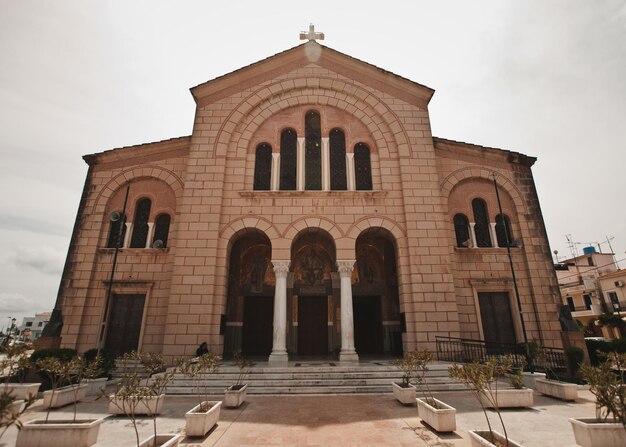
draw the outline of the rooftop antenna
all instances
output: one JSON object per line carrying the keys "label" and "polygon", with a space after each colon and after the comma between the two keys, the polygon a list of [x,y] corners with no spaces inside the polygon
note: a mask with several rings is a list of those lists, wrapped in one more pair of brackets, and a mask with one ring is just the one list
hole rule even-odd
{"label": "rooftop antenna", "polygon": [[576,245],[576,243],[572,241],[572,235],[570,234],[566,234],[566,239],[568,243],[568,247],[569,247],[572,258],[574,258],[578,257],[578,253]]}

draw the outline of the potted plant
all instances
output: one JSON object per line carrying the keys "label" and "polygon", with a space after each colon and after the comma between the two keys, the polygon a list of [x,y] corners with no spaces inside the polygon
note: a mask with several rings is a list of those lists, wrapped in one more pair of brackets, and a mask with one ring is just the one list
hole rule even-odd
{"label": "potted plant", "polygon": [[233,359],[239,370],[239,373],[235,383],[226,389],[225,392],[224,406],[228,408],[237,408],[242,405],[246,398],[248,385],[243,383],[246,377],[250,374],[253,363],[249,361],[242,356],[241,352],[238,351],[234,353]]}
{"label": "potted plant", "polygon": [[507,373],[509,384],[513,387],[510,389],[505,389],[497,387],[490,391],[495,394],[496,399],[492,399],[488,391],[481,392],[480,396],[486,408],[494,408],[495,401],[500,408],[513,408],[532,407],[534,402],[533,395],[533,390],[524,386],[523,375],[523,368],[513,368]]}
{"label": "potted plant", "polygon": [[413,405],[416,401],[416,387],[410,382],[416,378],[418,368],[417,361],[417,351],[411,351],[409,352],[405,352],[402,358],[394,360],[392,364],[398,368],[402,373],[402,382],[392,382],[392,388],[394,397],[400,402],[405,405]]}
{"label": "potted plant", "polygon": [[88,385],[87,392],[88,396],[101,394],[101,390],[105,390],[110,378],[110,371],[115,365],[115,361],[109,352],[103,350],[91,349],[86,351],[83,356],[87,364],[87,367],[85,371],[85,378],[82,382]]}
{"label": "potted plant", "polygon": [[[481,363],[475,362],[471,364],[459,365],[455,364],[449,368],[449,376],[453,379],[457,380],[469,387],[473,395],[479,402],[488,425],[488,430],[484,431],[474,430],[469,431],[472,447],[489,446],[498,446],[521,447],[519,444],[509,439],[508,435],[500,410],[497,399],[497,382],[496,378],[503,375],[510,370],[512,363],[512,359],[509,355],[501,358],[489,357],[485,363]],[[504,434],[501,434],[492,429],[491,423],[481,396],[484,391],[491,401],[501,424]]]}
{"label": "potted plant", "polygon": [[0,440],[10,426],[16,425],[20,430],[22,426],[19,417],[35,402],[35,396],[29,395],[26,401],[25,400],[17,399],[10,391],[2,390],[0,394]]}
{"label": "potted plant", "polygon": [[[31,362],[26,353],[26,349],[25,345],[4,346],[3,351],[5,358],[0,361],[0,371],[3,372],[5,381],[4,386],[4,392],[10,392],[14,396],[16,400],[27,400],[32,396],[36,397],[38,390],[42,383],[24,383],[26,374],[31,366]],[[18,382],[13,382],[14,379]]]}
{"label": "potted plant", "polygon": [[425,396],[416,399],[418,411],[418,416],[427,424],[438,432],[452,432],[456,430],[456,409],[435,398],[426,381],[425,376],[428,370],[428,365],[433,359],[433,354],[426,349],[417,352],[416,356],[417,374],[415,378],[416,384]]}
{"label": "potted plant", "polygon": [[546,374],[545,378],[535,378],[535,389],[542,394],[568,401],[574,401],[578,396],[578,387],[576,383],[565,382],[558,380],[558,376],[554,370],[549,366],[549,362],[547,360],[547,353],[545,349],[540,349],[538,355],[538,362],[543,364]]}
{"label": "potted plant", "polygon": [[590,385],[590,390],[596,398],[596,418],[569,418],[577,444],[584,447],[620,447],[626,445],[626,389],[625,385],[626,355],[612,352],[607,355],[606,360],[598,367],[582,365],[582,374],[584,378]]}
{"label": "potted plant", "polygon": [[[163,369],[165,365],[162,355],[150,353],[144,354],[137,352],[129,352],[119,358],[119,363],[123,365],[122,376],[114,393],[107,396],[109,400],[108,412],[112,414],[129,416],[135,433],[137,447],[173,447],[178,446],[181,436],[173,434],[157,434],[157,416],[161,411],[164,399],[164,391],[167,385],[174,375],[173,371],[153,375]],[[137,426],[137,415],[149,415],[153,421],[153,435],[145,441],[140,442]],[[128,366],[137,362],[141,365],[141,370]],[[103,391],[101,395],[106,395]]]}
{"label": "potted plant", "polygon": [[211,353],[205,353],[193,360],[181,361],[179,368],[180,372],[188,377],[194,382],[198,404],[185,414],[186,424],[186,435],[190,437],[203,437],[212,429],[219,419],[220,412],[222,401],[209,401],[209,394],[208,381],[206,375],[212,374],[217,371],[221,357]]}
{"label": "potted plant", "polygon": [[[47,410],[45,419],[34,420],[22,425],[18,433],[16,447],[45,446],[49,447],[78,446],[90,446],[96,443],[100,426],[105,418],[91,419],[77,419],[76,403],[83,397],[87,387],[81,383],[84,367],[84,360],[80,357],[64,360],[54,357],[47,357],[37,360],[36,365],[41,372],[47,375],[52,386],[51,390],[44,392],[44,406]],[[49,420],[51,408],[66,405],[70,403],[74,404],[73,419]],[[69,382],[69,385],[60,388],[58,386]]]}

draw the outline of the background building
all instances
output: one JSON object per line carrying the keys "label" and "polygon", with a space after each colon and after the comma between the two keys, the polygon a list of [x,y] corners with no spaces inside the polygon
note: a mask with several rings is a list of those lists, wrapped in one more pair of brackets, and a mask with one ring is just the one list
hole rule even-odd
{"label": "background building", "polygon": [[[456,337],[508,343],[536,340],[548,346],[560,346],[559,293],[531,170],[535,158],[515,152],[432,137],[427,107],[434,90],[311,41],[190,89],[197,105],[192,135],[154,143],[116,149],[85,156],[89,169],[49,334],[62,336],[62,345],[84,351],[100,343],[116,353],[132,349],[162,352],[169,357],[192,355],[201,341],[207,341],[212,351],[229,355],[238,350],[279,363],[295,357],[333,357],[352,362],[363,356],[397,355],[417,347],[435,348],[436,337]],[[507,254],[509,242],[526,328],[524,335]],[[107,301],[109,277],[114,261],[117,272]],[[494,183],[495,174],[501,202],[500,211]],[[115,259],[115,245],[122,247]],[[107,325],[101,324],[108,309]]]}
{"label": "background building", "polygon": [[33,317],[24,317],[22,323],[18,327],[19,332],[21,337],[26,341],[33,341],[38,339],[41,335],[43,330],[49,321],[51,316],[51,312],[42,312],[37,314]]}

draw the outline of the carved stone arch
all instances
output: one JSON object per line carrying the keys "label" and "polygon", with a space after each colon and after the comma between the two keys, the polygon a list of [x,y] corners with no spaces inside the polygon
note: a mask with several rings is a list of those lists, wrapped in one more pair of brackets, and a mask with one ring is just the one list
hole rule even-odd
{"label": "carved stone arch", "polygon": [[154,178],[162,181],[171,187],[175,195],[177,204],[179,204],[182,197],[183,189],[184,184],[180,177],[170,170],[157,166],[148,165],[143,167],[136,167],[125,170],[118,174],[107,182],[96,197],[95,204],[95,209],[96,213],[104,212],[106,205],[109,200],[118,189],[129,182],[141,178]]}
{"label": "carved stone arch", "polygon": [[374,228],[378,227],[383,228],[393,235],[396,241],[400,241],[406,237],[406,229],[396,221],[385,216],[373,215],[368,215],[355,222],[346,232],[346,237],[356,240],[362,232],[370,228]]}
{"label": "carved stone arch", "polygon": [[[447,200],[455,186],[468,179],[474,178],[478,178],[492,182],[494,177],[492,175],[494,171],[478,167],[466,167],[455,171],[450,174],[442,181],[441,186],[442,196]],[[507,192],[514,204],[518,215],[527,213],[527,207],[520,190],[504,173],[500,173],[497,178],[498,186],[503,188]]]}
{"label": "carved stone arch", "polygon": [[[387,147],[385,135],[392,135],[393,140],[391,146],[396,147],[401,156],[410,156],[408,137],[396,114],[381,100],[370,92],[354,85],[336,79],[319,77],[314,79],[301,77],[279,81],[261,88],[242,100],[227,118],[218,133],[216,148],[216,155],[224,155],[229,147],[237,146],[233,136],[237,135],[239,149],[243,148],[244,155],[254,131],[269,117],[280,110],[297,105],[327,105],[339,108],[353,114],[356,118],[360,119],[373,135],[377,135],[376,144],[378,148]],[[320,80],[325,80],[325,87],[320,87]],[[314,96],[317,101],[311,101]]]}
{"label": "carved stone arch", "polygon": [[303,217],[295,221],[283,232],[282,237],[287,240],[293,241],[301,232],[310,229],[319,229],[323,230],[329,234],[335,242],[336,246],[336,241],[344,237],[344,235],[340,228],[331,220],[322,216],[310,217]]}
{"label": "carved stone arch", "polygon": [[229,250],[232,243],[236,238],[236,235],[244,233],[249,230],[255,230],[260,232],[267,236],[271,242],[272,242],[280,238],[280,234],[272,223],[266,218],[259,216],[246,216],[244,217],[240,217],[222,226],[219,232],[220,240],[219,244],[221,249]]}

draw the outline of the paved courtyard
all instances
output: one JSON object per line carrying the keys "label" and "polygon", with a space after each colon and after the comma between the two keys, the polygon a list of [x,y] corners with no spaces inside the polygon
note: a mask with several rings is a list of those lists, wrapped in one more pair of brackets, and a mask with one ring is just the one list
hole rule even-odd
{"label": "paved courtyard", "polygon": [[[222,409],[218,425],[204,439],[183,439],[180,446],[325,446],[438,446],[453,447],[470,446],[467,431],[474,428],[487,429],[484,417],[473,397],[468,392],[436,394],[444,401],[457,408],[457,432],[450,434],[438,434],[421,423],[415,406],[403,406],[394,399],[391,394],[343,396],[248,396],[247,402],[238,409]],[[503,410],[503,416],[511,438],[526,446],[557,447],[576,446],[568,418],[594,416],[593,396],[587,391],[579,391],[579,399],[574,403],[568,403],[535,394],[535,406],[530,409]],[[159,433],[184,433],[184,415],[195,403],[195,398],[167,396],[164,411],[158,421]],[[110,416],[101,427],[97,447],[117,447],[134,445],[134,431],[128,418]],[[90,399],[77,405],[79,414],[84,417],[102,417],[107,415],[105,401]],[[145,439],[151,434],[152,419],[142,417],[139,424],[140,438]],[[24,421],[45,416],[40,399],[25,416]],[[17,430],[12,427],[0,441],[0,446],[14,446]],[[52,411],[50,418],[65,419],[72,416],[72,406]],[[495,412],[489,412],[495,427],[499,425]]]}

